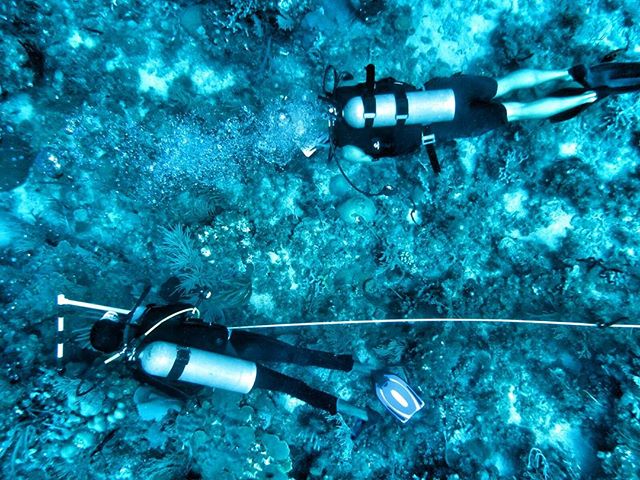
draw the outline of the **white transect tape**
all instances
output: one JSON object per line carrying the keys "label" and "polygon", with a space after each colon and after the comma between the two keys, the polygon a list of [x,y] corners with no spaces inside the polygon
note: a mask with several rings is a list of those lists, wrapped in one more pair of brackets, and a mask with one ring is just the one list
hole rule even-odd
{"label": "white transect tape", "polygon": [[[298,327],[325,326],[352,325],[381,324],[426,323],[476,323],[533,324],[560,326],[591,327],[601,328],[600,324],[583,322],[570,322],[545,320],[503,319],[459,318],[411,318],[409,319],[371,319],[310,322],[303,322],[272,324],[264,324],[226,327],[230,330],[241,330]],[[71,300],[66,298],[63,294],[59,294],[57,298],[58,305],[69,305],[103,311],[112,311],[117,313],[128,314],[130,310]],[[639,324],[613,324],[605,326],[607,328],[636,329],[640,328]],[[161,322],[192,309],[195,313],[197,308],[190,308],[176,313],[165,319]],[[155,325],[149,332],[154,329]]]}
{"label": "white transect tape", "polygon": [[110,363],[118,358],[126,352],[126,345],[122,350],[111,356],[105,360],[104,361],[103,363],[105,364],[109,364]]}
{"label": "white transect tape", "polygon": [[165,322],[175,317],[183,314],[189,312],[195,315],[198,311],[198,309],[194,307],[190,307],[179,311],[172,314],[164,318],[153,325],[150,329],[145,332],[143,336],[145,337],[148,335]]}
{"label": "white transect tape", "polygon": [[[267,324],[227,327],[231,330],[242,330],[275,328],[324,326],[380,324],[425,323],[495,323],[528,324],[535,324],[561,326],[586,327],[600,327],[598,324],[582,322],[571,322],[540,320],[504,319],[457,318],[417,318],[415,319],[384,319],[344,320],[332,321]],[[628,329],[640,328],[640,325],[632,324],[613,324],[605,328],[630,328]]]}
{"label": "white transect tape", "polygon": [[125,309],[84,302],[67,299],[63,294],[59,294],[57,298],[57,304],[61,306],[66,305],[101,311],[112,311],[119,314],[127,314],[131,311],[129,309]]}

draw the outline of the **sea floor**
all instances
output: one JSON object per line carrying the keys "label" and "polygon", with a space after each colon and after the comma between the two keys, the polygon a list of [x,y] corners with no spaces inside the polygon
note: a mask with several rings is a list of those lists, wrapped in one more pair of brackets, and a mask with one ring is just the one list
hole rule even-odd
{"label": "sea floor", "polygon": [[[200,306],[205,319],[231,326],[358,319],[413,318],[513,318],[565,322],[637,322],[640,279],[640,97],[635,93],[607,98],[567,122],[527,121],[476,137],[437,144],[443,173],[434,176],[424,152],[370,163],[341,162],[351,180],[367,191],[390,185],[395,194],[368,198],[351,188],[324,148],[307,158],[301,151],[327,131],[327,105],[318,99],[327,64],[364,81],[364,66],[375,63],[379,78],[389,76],[418,86],[433,77],[465,73],[498,77],[520,68],[550,69],[640,58],[640,11],[632,0],[594,2],[389,0],[3,1],[0,5],[0,342],[3,366],[0,370],[0,460],[4,478],[45,479],[488,479],[640,479],[640,333],[633,329],[478,323],[328,325],[265,331],[291,344],[340,353],[405,374],[427,406],[404,426],[383,410],[366,375],[280,365],[282,371],[358,405],[379,411],[383,418],[352,439],[353,420],[318,411],[281,393],[258,391],[243,395],[211,390],[187,401],[170,398],[139,382],[122,361],[104,365],[88,344],[87,331],[100,314],[56,306],[57,296],[129,309],[147,285],[152,286],[147,302],[196,301],[202,289],[212,293]],[[542,97],[560,86],[553,84],[519,92],[511,100],[523,102]],[[56,335],[58,315],[65,316],[65,336]],[[56,362],[57,343],[65,338],[65,357]]]}

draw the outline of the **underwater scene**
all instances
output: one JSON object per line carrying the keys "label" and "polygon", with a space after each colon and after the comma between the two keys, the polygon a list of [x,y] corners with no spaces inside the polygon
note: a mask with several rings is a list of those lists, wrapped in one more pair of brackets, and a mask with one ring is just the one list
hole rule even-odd
{"label": "underwater scene", "polygon": [[640,10],[636,1],[426,0],[3,0],[0,4],[0,460],[3,479],[262,479],[535,480],[640,478],[640,217]]}

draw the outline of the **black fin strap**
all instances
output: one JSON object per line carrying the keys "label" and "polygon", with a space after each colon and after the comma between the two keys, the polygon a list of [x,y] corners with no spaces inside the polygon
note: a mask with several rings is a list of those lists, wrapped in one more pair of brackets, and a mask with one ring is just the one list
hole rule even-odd
{"label": "black fin strap", "polygon": [[190,349],[182,346],[178,346],[177,349],[176,359],[173,365],[166,378],[169,380],[177,380],[183,373],[185,368],[189,361],[190,357]]}

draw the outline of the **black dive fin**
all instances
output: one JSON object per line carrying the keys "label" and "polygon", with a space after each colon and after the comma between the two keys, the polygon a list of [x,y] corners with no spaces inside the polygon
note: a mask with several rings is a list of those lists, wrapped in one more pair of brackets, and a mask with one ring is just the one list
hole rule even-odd
{"label": "black dive fin", "polygon": [[547,95],[550,97],[555,97],[559,98],[577,96],[581,95],[590,89],[586,88],[562,88],[552,92]]}
{"label": "black dive fin", "polygon": [[627,62],[625,63],[615,62],[604,63],[589,67],[582,65],[578,65],[571,68],[569,72],[574,79],[586,88],[595,90],[605,95],[624,93],[640,90],[640,62]]}
{"label": "black dive fin", "polygon": [[553,123],[557,123],[565,121],[574,118],[587,108],[593,104],[585,104],[555,115],[548,118]]}
{"label": "black dive fin", "polygon": [[[549,120],[553,123],[557,123],[574,118],[591,105],[593,104],[591,103],[579,106],[549,117]],[[548,95],[551,97],[564,97],[577,96],[582,94],[589,89],[583,88],[565,88],[554,91]]]}

